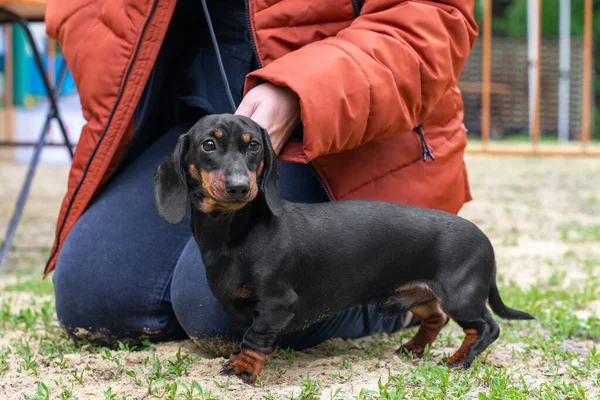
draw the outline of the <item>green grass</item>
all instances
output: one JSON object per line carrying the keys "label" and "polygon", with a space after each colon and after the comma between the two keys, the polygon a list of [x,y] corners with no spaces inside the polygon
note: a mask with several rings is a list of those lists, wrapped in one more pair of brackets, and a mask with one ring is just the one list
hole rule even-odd
{"label": "green grass", "polygon": [[[54,303],[49,299],[53,292],[50,280],[40,280],[37,270],[14,272],[10,283],[2,288],[5,295],[0,302],[0,338],[19,332],[26,333],[0,345],[0,380],[15,375],[32,378],[34,382],[24,399],[87,399],[82,388],[98,384],[104,399],[121,400],[127,398],[117,388],[127,383],[136,388],[140,396],[150,399],[218,399],[232,393],[257,399],[347,399],[346,391],[364,371],[377,374],[380,378],[376,387],[355,387],[357,399],[448,399],[472,397],[481,399],[593,399],[600,390],[600,317],[594,313],[577,318],[576,311],[589,310],[589,305],[600,301],[600,259],[579,252],[576,247],[571,247],[561,257],[540,257],[539,264],[555,272],[534,285],[526,288],[511,284],[511,276],[499,276],[501,293],[506,305],[532,313],[537,321],[499,321],[502,331],[500,339],[478,358],[468,371],[456,371],[437,364],[447,349],[456,350],[462,341],[462,333],[452,321],[421,360],[403,358],[401,362],[391,354],[415,333],[414,328],[390,336],[379,334],[352,344],[344,341],[330,341],[319,346],[322,356],[333,360],[334,371],[319,376],[304,373],[283,394],[276,384],[282,379],[298,375],[309,356],[290,349],[280,349],[271,356],[253,391],[232,392],[241,384],[236,378],[219,378],[194,374],[194,367],[202,358],[184,348],[175,349],[170,355],[160,354],[153,343],[145,342],[136,346],[121,343],[114,349],[94,346],[84,340],[74,341],[56,324]],[[562,241],[567,247],[600,242],[600,229],[597,225],[568,220],[557,227]],[[509,231],[492,231],[502,248],[518,247],[520,238],[528,234],[518,226]],[[584,279],[568,281],[568,272],[557,268],[565,264],[578,265],[585,275]],[[46,379],[44,372],[49,368],[60,369],[65,373],[55,380]],[[594,209],[598,203],[597,196],[589,196],[579,206]],[[108,361],[109,370],[98,371],[93,360]],[[572,346],[590,342],[582,355]],[[514,218],[517,214],[513,208],[505,207],[503,213]],[[544,179],[535,174],[523,172],[527,179]],[[81,357],[82,362],[73,362],[73,357]]]}
{"label": "green grass", "polygon": [[584,387],[580,384],[568,383],[559,377],[552,378],[537,387],[532,387],[525,376],[506,369],[499,369],[492,366],[477,364],[468,372],[455,373],[443,367],[428,363],[417,369],[410,368],[401,374],[390,374],[385,382],[380,379],[377,390],[362,390],[358,399],[400,399],[407,398],[430,399],[457,399],[470,396],[476,387],[488,387],[487,391],[477,391],[477,398],[481,400],[494,399],[584,399],[588,398]]}
{"label": "green grass", "polygon": [[36,295],[52,295],[54,291],[52,283],[50,279],[41,279],[40,274],[38,270],[18,270],[15,275],[16,275],[17,283],[6,285],[3,290],[14,292],[29,292]]}
{"label": "green grass", "polygon": [[561,234],[562,241],[567,243],[588,242],[600,242],[600,225],[591,224],[589,225],[585,225],[579,222],[571,222],[569,223],[560,225],[559,230]]}
{"label": "green grass", "polygon": [[307,374],[306,378],[299,384],[300,390],[299,394],[296,396],[293,391],[290,396],[285,396],[286,399],[293,400],[309,400],[320,397],[322,386],[322,382],[318,380],[311,379],[310,374]]}
{"label": "green grass", "polygon": [[[490,142],[505,143],[530,143],[530,138],[528,133],[519,133],[521,134],[509,135],[499,138],[490,138]],[[558,140],[556,136],[546,135],[542,135],[540,138],[540,143],[547,144],[557,144]],[[469,143],[480,143],[482,139],[475,137],[469,137]]]}
{"label": "green grass", "polygon": [[[597,273],[598,259],[585,258],[580,260],[587,275],[586,279],[565,285],[565,273],[556,273],[528,289],[502,282],[501,293],[508,306],[528,311],[536,317],[536,321],[501,321],[502,335],[491,349],[519,344],[508,357],[512,360],[500,367],[489,361],[489,351],[484,353],[468,371],[453,371],[437,364],[443,347],[458,348],[462,338],[454,323],[450,323],[422,360],[406,359],[383,374],[376,389],[363,388],[358,394],[358,399],[391,399],[412,398],[429,399],[460,398],[475,395],[480,399],[586,399],[589,389],[600,385],[600,351],[593,346],[585,356],[561,347],[567,341],[580,342],[590,340],[600,344],[600,319],[595,315],[578,319],[573,313],[600,299],[600,277]],[[216,399],[229,392],[236,379],[214,380],[212,384],[200,383],[196,376],[190,381],[192,368],[200,358],[181,349],[168,357],[160,356],[150,342],[134,347],[121,343],[117,349],[92,346],[84,342],[75,342],[65,335],[53,319],[53,305],[47,301],[14,310],[10,300],[4,300],[0,308],[0,332],[25,331],[28,337],[0,348],[0,378],[15,367],[18,373],[35,377],[38,381],[26,399],[76,399],[79,388],[86,384],[95,372],[92,362],[71,366],[66,356],[70,354],[90,355],[108,361],[113,365],[106,386],[103,390],[104,398],[120,400],[124,397],[109,385],[111,380],[127,379],[142,391],[147,398],[166,399]],[[258,384],[262,394],[253,398],[294,399],[341,398],[342,385],[351,383],[360,365],[371,371],[381,371],[381,364],[373,360],[387,360],[391,352],[414,333],[414,329],[390,336],[377,334],[352,347],[341,341],[324,343],[320,348],[332,356],[341,356],[337,373],[322,379],[307,375],[297,383],[297,387],[284,395],[274,394],[271,382],[296,368],[299,354],[289,349],[280,349],[273,355]],[[42,370],[47,364],[65,369],[64,381],[45,382]],[[533,382],[527,371],[533,359],[548,378]],[[137,365],[126,367],[125,359],[135,353],[146,354]],[[572,261],[578,257],[575,252],[566,252],[563,258]],[[549,268],[556,263],[548,261]]]}

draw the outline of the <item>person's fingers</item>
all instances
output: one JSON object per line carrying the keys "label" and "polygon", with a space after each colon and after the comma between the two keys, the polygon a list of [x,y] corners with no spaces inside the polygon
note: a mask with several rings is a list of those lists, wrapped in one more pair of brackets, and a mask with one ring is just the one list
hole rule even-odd
{"label": "person's fingers", "polygon": [[288,139],[294,127],[299,121],[299,107],[297,95],[289,89],[273,85],[274,84],[264,83],[250,90],[244,98],[235,113],[237,115],[242,115],[251,119],[267,131],[270,137],[275,152],[279,153]]}
{"label": "person's fingers", "polygon": [[243,100],[236,111],[234,115],[241,115],[251,119],[269,132],[271,131],[272,125],[273,114],[269,107],[263,104],[261,100],[252,95],[248,95]]}

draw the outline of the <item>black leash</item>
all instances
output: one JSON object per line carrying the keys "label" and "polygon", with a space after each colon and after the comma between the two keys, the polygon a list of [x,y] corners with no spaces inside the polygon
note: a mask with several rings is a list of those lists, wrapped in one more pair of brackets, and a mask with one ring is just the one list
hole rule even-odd
{"label": "black leash", "polygon": [[228,99],[233,113],[237,110],[232,94],[231,90],[226,73],[224,67],[215,32],[212,23],[207,5],[205,0],[201,0],[201,2],[211,37],[212,42],[217,58],[217,60],[223,82],[224,83]]}

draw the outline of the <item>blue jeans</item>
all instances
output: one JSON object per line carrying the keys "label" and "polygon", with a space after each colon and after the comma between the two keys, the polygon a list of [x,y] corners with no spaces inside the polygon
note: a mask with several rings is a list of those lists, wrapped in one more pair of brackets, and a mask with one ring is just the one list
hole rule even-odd
{"label": "blue jeans", "polygon": [[[154,204],[152,177],[157,166],[173,149],[179,135],[186,129],[181,126],[166,133],[117,175],[83,214],[67,237],[57,263],[53,280],[55,287],[57,316],[63,327],[72,334],[102,345],[113,345],[118,340],[134,343],[147,339],[166,340],[190,337],[206,349],[219,353],[230,351],[231,347],[218,347],[223,343],[238,342],[243,333],[233,324],[209,289],[199,250],[192,237],[189,211],[185,219],[177,225],[170,225],[160,219]],[[284,338],[282,345],[298,349],[310,347],[334,337],[357,338],[379,331],[390,333],[400,329],[406,322],[404,316],[385,319],[375,311],[374,305],[370,305],[364,314],[361,306],[354,306],[307,330]],[[328,201],[323,187],[310,165],[302,165],[281,163],[281,195],[287,200],[299,202],[317,202]]]}

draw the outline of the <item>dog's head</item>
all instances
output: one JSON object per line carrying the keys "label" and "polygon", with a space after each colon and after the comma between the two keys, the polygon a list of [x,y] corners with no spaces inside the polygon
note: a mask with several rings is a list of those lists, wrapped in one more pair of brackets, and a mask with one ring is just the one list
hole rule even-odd
{"label": "dog's head", "polygon": [[169,223],[175,224],[181,221],[185,214],[188,202],[204,213],[237,211],[255,199],[261,191],[270,211],[275,215],[279,215],[281,211],[278,182],[277,160],[269,136],[265,130],[249,118],[227,114],[205,116],[201,119],[186,133],[180,137],[174,151],[158,168],[154,175],[155,201],[160,216]]}

